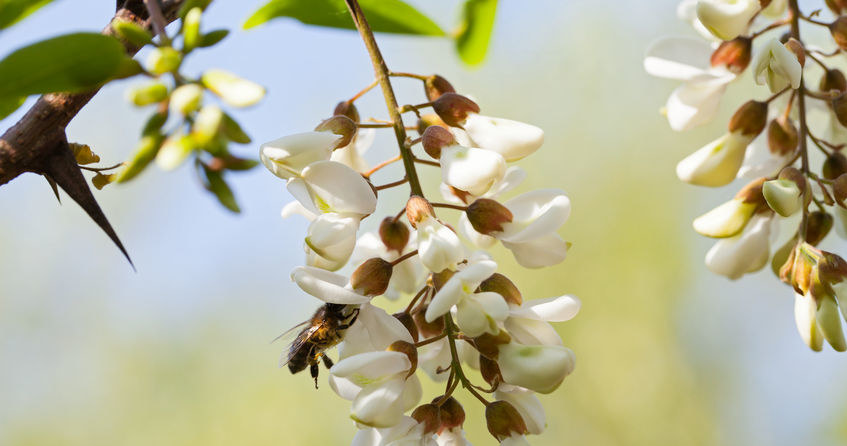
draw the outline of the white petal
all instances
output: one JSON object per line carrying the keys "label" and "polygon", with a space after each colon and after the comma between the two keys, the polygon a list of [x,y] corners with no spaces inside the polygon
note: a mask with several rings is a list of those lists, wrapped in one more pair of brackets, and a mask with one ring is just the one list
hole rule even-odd
{"label": "white petal", "polygon": [[454,269],[457,262],[461,261],[464,253],[463,248],[460,241],[455,233],[447,227],[433,218],[430,218],[418,223],[417,233],[419,257],[426,268],[433,272],[440,272],[446,269]]}
{"label": "white petal", "polygon": [[739,278],[744,274],[758,270],[765,266],[769,257],[770,238],[772,217],[756,215],[752,218],[742,233],[736,236],[720,240],[710,249],[706,255],[705,261],[707,268],[716,274],[722,275],[734,280]]}
{"label": "white petal", "polygon": [[698,79],[707,74],[710,67],[710,60],[713,50],[710,44],[700,39],[685,37],[669,37],[658,40],[649,46],[644,61],[644,68],[651,75],[664,78],[686,81]]}
{"label": "white petal", "polygon": [[767,177],[776,176],[792,155],[793,154],[781,155],[773,154],[768,147],[767,136],[765,131],[757,137],[747,147],[742,165],[738,172],[737,177],[751,180],[762,177]]}
{"label": "white petal", "polygon": [[678,163],[676,170],[679,179],[690,184],[702,186],[716,187],[728,184],[735,178],[743,161],[746,148],[751,141],[750,137],[734,133],[728,133],[698,150]]}
{"label": "white petal", "polygon": [[348,379],[335,376],[336,375],[329,374],[328,381],[331,388],[342,398],[351,402],[356,397],[361,390],[361,388]]}
{"label": "white petal", "polygon": [[395,426],[403,416],[403,401],[402,396],[405,386],[405,379],[401,376],[378,384],[371,385],[362,389],[353,402],[351,410],[351,418],[364,425],[381,428]]}
{"label": "white petal", "polygon": [[580,300],[574,296],[568,295],[562,296],[526,301],[519,307],[513,308],[511,312],[513,316],[545,321],[552,322],[562,322],[572,319],[579,311],[581,304]]}
{"label": "white petal", "polygon": [[462,147],[457,145],[442,148],[440,160],[443,182],[453,187],[467,192],[475,196],[480,196],[488,192],[492,186],[503,178],[506,168],[505,160],[498,153],[482,149]]}
{"label": "white petal", "polygon": [[671,127],[674,131],[685,131],[710,122],[717,114],[721,99],[726,89],[727,83],[735,78],[731,76],[725,76],[704,81],[694,81],[686,83],[678,87],[672,92],[665,105],[665,113]]}
{"label": "white petal", "polygon": [[471,113],[465,122],[464,129],[478,147],[496,152],[503,156],[507,162],[513,162],[531,154],[540,148],[544,139],[544,132],[540,128],[524,123],[507,119],[497,118]]}
{"label": "white petal", "polygon": [[349,379],[355,384],[363,387],[391,376],[410,370],[411,362],[406,354],[393,351],[375,351],[355,355],[342,359],[330,369],[330,373],[336,376]]}
{"label": "white petal", "polygon": [[329,132],[318,132],[314,131],[289,135],[263,144],[260,148],[260,157],[265,167],[280,178],[287,179],[297,175],[307,166],[313,162],[329,159],[333,148],[339,142],[339,136]]}
{"label": "white petal", "polygon": [[525,423],[530,434],[536,435],[541,434],[546,427],[546,417],[544,409],[539,399],[532,391],[519,387],[503,384],[498,389],[494,394],[495,399],[509,402],[519,412]]}
{"label": "white petal", "polygon": [[519,264],[524,267],[529,268],[540,268],[554,265],[563,261],[566,257],[569,244],[556,234],[552,233],[523,243],[513,243],[502,241],[503,246],[510,250]]}
{"label": "white petal", "polygon": [[504,232],[494,235],[502,241],[517,243],[531,240],[552,233],[565,223],[570,214],[570,201],[563,191],[556,189],[541,189],[522,194],[504,203],[505,207],[510,210],[513,216],[513,222],[503,224]]}
{"label": "white petal", "polygon": [[512,343],[499,346],[498,362],[503,378],[507,383],[523,387],[541,393],[550,393],[559,387],[564,378],[572,372],[575,364],[574,353],[569,348],[558,346],[526,346]]}
{"label": "white petal", "polygon": [[816,312],[816,306],[814,299],[795,293],[795,320],[798,331],[804,342],[814,351],[820,351],[822,348],[823,336],[816,322],[815,316]]}
{"label": "white petal", "polygon": [[759,0],[702,0],[697,3],[696,12],[701,23],[716,36],[723,40],[731,40],[746,32],[749,22],[760,9]]}
{"label": "white petal", "polygon": [[462,289],[463,285],[461,281],[450,278],[435,295],[428,306],[425,316],[427,322],[431,322],[447,313],[455,305],[461,300],[464,294]]}
{"label": "white petal", "polygon": [[315,206],[323,212],[333,212],[347,214],[369,215],[374,212],[376,206],[377,198],[371,187],[361,175],[343,164],[332,161],[318,161],[307,166],[302,172],[301,176],[308,186],[309,194]]}
{"label": "white petal", "polygon": [[338,345],[339,357],[344,358],[357,354],[370,351],[382,351],[394,342],[399,340],[411,343],[414,342],[407,328],[399,321],[383,309],[367,303],[360,306],[357,321],[345,333],[344,341]]}
{"label": "white petal", "polygon": [[288,203],[282,208],[281,213],[282,218],[287,218],[293,215],[301,215],[311,222],[318,216],[307,209],[298,201],[293,201]]}
{"label": "white petal", "polygon": [[512,337],[513,342],[525,345],[563,345],[561,338],[550,323],[544,321],[531,319],[520,317],[510,317],[504,322],[504,327]]}
{"label": "white petal", "polygon": [[704,214],[697,218],[693,221],[693,228],[699,233],[707,237],[720,238],[730,237],[739,234],[747,224],[757,207],[756,203],[745,203],[741,198],[734,198]]}
{"label": "white petal", "polygon": [[348,280],[346,277],[318,268],[302,266],[294,269],[291,274],[292,278],[302,290],[317,298],[329,303],[346,304],[360,304],[368,302],[371,298],[359,294],[348,288]]}

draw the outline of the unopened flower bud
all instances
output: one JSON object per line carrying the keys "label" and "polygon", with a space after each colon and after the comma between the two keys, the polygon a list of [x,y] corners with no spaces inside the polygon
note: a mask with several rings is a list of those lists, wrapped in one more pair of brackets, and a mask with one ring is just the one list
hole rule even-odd
{"label": "unopened flower bud", "polygon": [[805,64],[805,58],[806,60],[805,50],[802,43],[795,38],[792,37],[783,45],[796,56],[799,63],[802,68]]}
{"label": "unopened flower bud", "polygon": [[788,260],[797,243],[797,237],[795,236],[787,241],[783,246],[776,250],[771,261],[771,269],[776,276],[779,276],[781,270]]}
{"label": "unopened flower bud", "polygon": [[456,399],[451,396],[442,403],[440,407],[440,413],[441,427],[440,431],[447,430],[462,426],[466,417],[465,412],[461,404]]}
{"label": "unopened flower bud", "polygon": [[429,101],[434,101],[446,93],[455,93],[455,89],[453,87],[446,79],[439,75],[433,75],[426,78],[424,82],[424,87],[426,95]]}
{"label": "unopened flower bud", "polygon": [[751,61],[752,53],[752,38],[742,36],[729,41],[722,42],[718,48],[713,52],[710,60],[713,67],[724,66],[731,72],[738,74],[745,70]]}
{"label": "unopened flower bud", "polygon": [[437,318],[431,322],[427,322],[425,317],[426,307],[421,309],[423,310],[414,313],[413,318],[419,334],[421,338],[428,339],[443,333],[444,329],[444,318]]}
{"label": "unopened flower bud", "polygon": [[839,122],[843,126],[847,126],[847,94],[843,93],[832,100],[831,104],[833,112]]}
{"label": "unopened flower bud", "polygon": [[847,174],[842,174],[835,179],[832,185],[832,189],[835,201],[843,206],[844,206],[844,202],[847,197]]}
{"label": "unopened flower bud", "polygon": [[339,140],[336,144],[334,148],[344,147],[348,145],[356,135],[357,127],[353,120],[343,115],[336,115],[321,122],[315,129],[315,131],[327,131],[340,136]]}
{"label": "unopened flower bud", "polygon": [[437,115],[433,113],[427,114],[422,114],[419,118],[417,122],[417,132],[422,136],[425,130],[431,126],[440,126],[446,128],[449,126],[443,121]]}
{"label": "unopened flower bud", "polygon": [[735,198],[741,200],[745,203],[755,204],[757,205],[766,203],[762,194],[762,186],[765,181],[765,178],[759,178],[750,182],[746,185],[736,194]]}
{"label": "unopened flower bud", "polygon": [[558,345],[525,345],[510,343],[499,346],[498,362],[503,378],[506,383],[526,388],[539,393],[548,394],[557,389],[568,375],[573,371],[575,364],[575,358],[573,352],[568,348]]}
{"label": "unopened flower bud", "polygon": [[840,151],[835,151],[829,155],[823,164],[822,171],[823,177],[829,180],[833,180],[845,173],[847,173],[847,157]]}
{"label": "unopened flower bud", "polygon": [[421,142],[426,153],[436,160],[440,160],[442,148],[456,144],[455,138],[450,131],[443,127],[439,126],[429,126],[423,131]]}
{"label": "unopened flower bud", "polygon": [[176,110],[183,115],[186,115],[198,109],[200,106],[203,94],[203,88],[197,84],[190,83],[192,84],[186,84],[176,88],[171,95],[169,105],[172,110]]}
{"label": "unopened flower bud", "polygon": [[431,403],[429,404],[424,404],[419,406],[411,413],[411,417],[423,426],[424,432],[426,434],[434,434],[440,431],[441,423],[441,409],[436,405]]}
{"label": "unopened flower bud", "polygon": [[422,197],[417,195],[412,195],[408,201],[406,207],[406,212],[408,220],[413,228],[417,228],[417,223],[434,216],[434,210],[429,201]]}
{"label": "unopened flower bud", "polygon": [[785,156],[793,152],[797,146],[799,139],[797,130],[793,123],[790,119],[784,116],[772,120],[768,127],[768,131],[767,136],[769,149],[772,154],[781,156]]}
{"label": "unopened flower bud", "polygon": [[847,7],[847,0],[825,0],[827,7],[836,15],[840,15]]}
{"label": "unopened flower bud", "polygon": [[484,380],[491,386],[496,386],[503,381],[501,373],[497,362],[483,355],[479,355],[479,366],[480,372]]}
{"label": "unopened flower bud", "polygon": [[468,220],[476,231],[482,234],[489,235],[503,231],[503,224],[513,221],[513,216],[510,210],[496,201],[491,199],[480,198],[476,200],[468,206],[466,212]]}
{"label": "unopened flower bud", "polygon": [[419,334],[418,329],[412,315],[406,312],[400,312],[393,314],[393,317],[402,323],[409,332],[415,342],[418,342],[419,338]]}
{"label": "unopened flower bud", "polygon": [[523,419],[517,410],[509,403],[505,401],[495,401],[486,406],[485,414],[488,431],[499,441],[509,438],[515,433],[523,435],[529,432]]}
{"label": "unopened flower bud", "polygon": [[753,65],[754,81],[760,85],[767,85],[771,92],[775,93],[789,87],[796,89],[800,86],[803,70],[800,61],[795,53],[778,40],[771,38],[757,53]]}
{"label": "unopened flower bud", "polygon": [[354,123],[358,123],[360,120],[360,116],[357,109],[353,103],[346,101],[340,101],[336,106],[334,110],[333,115],[342,115],[347,117],[353,121]]}
{"label": "unopened flower bud", "polygon": [[362,263],[352,274],[350,280],[350,284],[355,291],[366,296],[373,296],[382,295],[387,288],[392,274],[393,268],[392,264],[380,258],[371,258]]}
{"label": "unopened flower bud", "polygon": [[499,354],[499,348],[501,345],[508,344],[511,340],[511,336],[504,330],[500,330],[496,336],[489,333],[485,333],[473,339],[473,344],[480,354],[489,358],[489,359],[496,360]]}
{"label": "unopened flower bud", "polygon": [[752,100],[743,104],[735,113],[729,121],[729,132],[734,133],[738,132],[742,135],[749,136],[755,136],[762,132],[767,123],[768,105],[766,102]]}
{"label": "unopened flower bud", "polygon": [[515,284],[505,276],[499,273],[494,273],[494,274],[482,282],[479,287],[479,291],[486,292],[495,292],[501,295],[508,304],[513,305],[522,305],[522,297],[521,293]]}
{"label": "unopened flower bud", "polygon": [[815,246],[819,244],[828,234],[832,228],[834,223],[834,217],[828,213],[821,211],[812,211],[807,218],[805,239],[808,244]]}
{"label": "unopened flower bud", "polygon": [[223,70],[213,69],[203,73],[201,77],[201,83],[228,104],[235,107],[245,107],[253,105],[263,98],[265,94],[265,88],[251,81],[239,77]]}
{"label": "unopened flower bud", "polygon": [[396,341],[388,346],[386,350],[405,354],[409,359],[411,366],[409,371],[407,377],[411,376],[415,373],[418,362],[418,353],[417,348],[414,344],[404,341]]}
{"label": "unopened flower bud", "polygon": [[223,121],[223,111],[217,105],[208,105],[199,110],[195,119],[192,128],[192,135],[198,145],[202,146],[206,146],[212,142],[218,135]]}
{"label": "unopened flower bud", "polygon": [[842,316],[834,296],[828,294],[819,299],[815,316],[815,320],[824,337],[834,350],[841,352],[847,350],[847,344],[845,341],[841,320]]}
{"label": "unopened flower bud", "polygon": [[844,92],[847,88],[847,79],[841,70],[835,69],[827,69],[821,78],[819,87],[821,91],[825,93],[834,90],[838,92]]}
{"label": "unopened flower bud", "polygon": [[178,51],[170,47],[160,47],[152,50],[147,59],[147,70],[155,75],[159,75],[177,70],[181,64],[182,56]]}
{"label": "unopened flower bud", "polygon": [[787,217],[799,211],[802,205],[802,194],[799,184],[792,180],[786,179],[767,180],[763,185],[763,194],[770,208],[783,217]]}
{"label": "unopened flower bud", "polygon": [[762,191],[762,185],[766,179],[760,178],[747,185],[737,194],[735,198],[713,209],[694,220],[693,227],[699,233],[706,236],[716,238],[724,238],[733,236],[742,231],[754,213],[765,201]]}
{"label": "unopened flower bud", "polygon": [[847,49],[847,16],[840,16],[834,21],[829,25],[829,29],[834,41],[842,50]]}
{"label": "unopened flower bud", "polygon": [[387,217],[380,223],[379,230],[379,235],[383,243],[387,249],[396,251],[397,253],[401,253],[406,246],[410,236],[410,232],[407,226],[403,223],[391,217]]}
{"label": "unopened flower bud", "polygon": [[160,82],[154,82],[129,89],[126,94],[127,100],[138,106],[143,106],[159,102],[167,98],[168,96],[168,90],[167,86]]}
{"label": "unopened flower bud", "polygon": [[445,93],[433,102],[432,108],[438,116],[447,124],[454,127],[461,127],[464,122],[467,118],[469,113],[479,113],[481,108],[473,101],[464,96],[454,93]]}

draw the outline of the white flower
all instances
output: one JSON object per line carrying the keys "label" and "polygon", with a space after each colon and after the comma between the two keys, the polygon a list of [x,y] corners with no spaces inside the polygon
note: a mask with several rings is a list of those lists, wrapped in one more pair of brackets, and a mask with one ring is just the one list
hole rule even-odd
{"label": "white flower", "polygon": [[525,436],[515,433],[514,432],[511,436],[504,439],[499,442],[500,446],[530,446],[530,443],[527,441]]}
{"label": "white flower", "polygon": [[[426,345],[419,348],[418,359],[418,368],[427,373],[432,380],[436,382],[446,381],[449,374],[444,372],[451,365],[452,357],[448,340],[445,338],[438,341]],[[479,369],[479,353],[474,347],[469,344],[464,342],[456,343],[457,353],[459,358],[462,363],[474,369]]]}
{"label": "white flower", "polygon": [[544,138],[544,132],[539,127],[524,123],[507,119],[490,117],[470,112],[463,126],[465,131],[475,144],[476,147],[497,152],[508,162],[516,161],[533,153],[542,146]]}
{"label": "white flower", "polygon": [[671,128],[677,131],[687,130],[711,121],[716,114],[727,85],[737,77],[723,67],[713,68],[710,63],[712,48],[709,44],[698,39],[686,38],[664,38],[654,43],[647,51],[644,61],[645,70],[651,75],[669,79],[680,80],[685,83],[673,91],[665,106],[665,113]]}
{"label": "white flower", "polygon": [[472,337],[476,337],[486,333],[496,334],[499,332],[498,323],[502,322],[508,317],[509,309],[507,303],[500,294],[493,292],[485,292],[475,293],[476,288],[486,279],[496,272],[496,263],[490,260],[484,259],[470,264],[462,270],[454,274],[441,288],[434,296],[427,309],[425,316],[427,321],[431,322],[442,316],[449,311],[455,311],[456,323],[465,335]]}
{"label": "white flower", "polygon": [[472,444],[466,439],[464,430],[460,427],[454,427],[456,428],[446,429],[436,436],[436,439],[438,446],[472,446]]}
{"label": "white flower", "polygon": [[524,301],[520,306],[510,304],[510,312],[504,326],[515,342],[527,345],[562,345],[561,338],[549,322],[561,322],[569,320],[576,316],[580,308],[581,303],[578,298],[568,295],[557,297]]}
{"label": "white flower", "polygon": [[395,341],[400,340],[411,343],[413,340],[406,327],[398,320],[383,309],[369,303],[365,303],[360,306],[357,321],[345,333],[344,340],[338,345],[339,359],[370,351],[383,351]]}
{"label": "white flower", "polygon": [[368,164],[364,159],[363,156],[372,145],[375,139],[376,132],[375,129],[361,129],[347,146],[341,147],[333,151],[329,160],[339,162],[362,174],[366,173],[370,168]]}
{"label": "white flower", "polygon": [[315,161],[328,160],[333,150],[343,137],[329,132],[312,131],[290,135],[262,144],[260,148],[260,158],[265,167],[275,175],[283,179],[288,179],[299,175],[304,168]]}
{"label": "white flower", "polygon": [[463,259],[464,250],[458,236],[449,228],[433,217],[428,217],[417,223],[417,233],[419,256],[423,264],[429,271],[440,272],[446,269],[455,269],[457,263]]}
{"label": "white flower", "polygon": [[801,208],[803,200],[802,192],[796,182],[788,179],[777,179],[763,182],[762,193],[770,208],[783,217],[787,217],[799,211]]}
{"label": "white flower", "polygon": [[795,320],[798,331],[804,342],[814,351],[819,351],[822,349],[823,337],[819,327],[816,321],[816,305],[814,299],[795,292]]}
{"label": "white flower", "polygon": [[696,12],[698,18],[703,25],[717,37],[723,40],[731,40],[744,33],[747,29],[750,21],[760,9],[759,0],[701,0],[697,2]]}
{"label": "white flower", "polygon": [[484,149],[463,147],[458,145],[452,145],[441,149],[440,161],[443,183],[476,196],[480,196],[487,193],[492,187],[503,179],[506,169],[506,163],[503,157],[498,153]]}
{"label": "white flower", "polygon": [[[416,293],[421,287],[426,279],[427,272],[418,256],[414,256],[395,265],[386,291],[383,295],[390,300],[394,300],[402,296]],[[360,263],[370,258],[378,257],[390,262],[417,249],[417,232],[411,232],[409,239],[402,253],[387,249],[377,234],[373,232],[368,232],[359,237],[354,254],[355,263]]]}
{"label": "white flower", "polygon": [[706,267],[716,274],[723,275],[734,281],[745,274],[757,271],[766,265],[770,254],[769,250],[773,227],[773,214],[753,216],[743,231],[738,235],[720,240],[707,252],[705,259]]}
{"label": "white flower", "polygon": [[332,271],[338,270],[348,262],[356,243],[356,234],[359,227],[360,217],[331,213],[326,213],[319,216],[310,224],[304,246],[307,256],[306,265],[313,266]]}
{"label": "white flower", "polygon": [[505,401],[509,403],[518,411],[527,427],[528,433],[536,435],[541,434],[546,427],[546,417],[544,409],[540,401],[534,392],[524,388],[507,384],[500,384],[494,394],[494,399]]}
{"label": "white flower", "polygon": [[696,9],[698,0],[682,0],[677,6],[677,17],[681,20],[691,25],[698,33],[702,37],[709,40],[719,40],[702,24],[697,16]]}
{"label": "white flower", "polygon": [[342,214],[352,214],[366,217],[375,211],[377,201],[376,196],[368,182],[358,173],[343,164],[332,161],[317,161],[307,166],[298,177],[292,177],[287,184],[288,191],[307,209],[314,214],[332,212]]}
{"label": "white flower", "polygon": [[758,206],[756,203],[748,203],[740,198],[734,198],[730,200],[695,219],[693,225],[695,231],[707,237],[720,238],[731,237],[741,232],[747,224]]}
{"label": "white flower", "polygon": [[423,426],[411,417],[403,416],[396,424],[390,427],[381,429],[369,427],[359,430],[354,437],[351,446],[435,446],[438,444],[431,434],[426,434]]}
{"label": "white flower", "polygon": [[519,264],[528,268],[538,268],[556,264],[564,260],[568,247],[567,243],[554,232],[566,221],[570,213],[570,201],[563,191],[556,189],[543,189],[524,193],[502,204],[512,213],[513,221],[503,224],[503,232],[491,234],[501,241],[505,247],[511,250]]}
{"label": "white flower", "polygon": [[752,64],[755,82],[760,85],[766,84],[772,93],[778,92],[789,86],[794,89],[799,88],[802,78],[802,67],[799,62],[797,56],[776,39],[771,39],[757,54]]}
{"label": "white flower", "polygon": [[506,383],[526,388],[539,393],[548,394],[557,389],[567,375],[573,371],[575,364],[575,358],[573,352],[566,347],[554,345],[525,345],[514,343],[499,345],[498,364],[503,378]]}
{"label": "white flower", "polygon": [[690,184],[702,186],[715,187],[723,186],[730,183],[737,175],[744,158],[745,151],[752,138],[738,132],[726,134],[698,150],[678,163],[676,172],[679,179]]}
{"label": "white flower", "polygon": [[370,297],[358,293],[352,289],[348,278],[338,274],[319,268],[308,266],[295,267],[291,274],[291,278],[302,290],[315,297],[328,303],[345,304],[362,304],[370,301]]}
{"label": "white flower", "polygon": [[763,132],[751,142],[745,150],[744,160],[737,174],[737,178],[755,179],[755,178],[775,176],[787,163],[793,155],[791,152],[784,155],[776,154],[771,151],[768,145],[767,136],[767,132]]}

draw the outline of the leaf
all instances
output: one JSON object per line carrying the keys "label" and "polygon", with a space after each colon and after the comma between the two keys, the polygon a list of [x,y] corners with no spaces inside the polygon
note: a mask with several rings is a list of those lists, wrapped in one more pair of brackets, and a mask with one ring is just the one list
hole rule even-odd
{"label": "leaf", "polygon": [[52,0],[0,0],[0,29],[4,29],[20,21],[44,6],[52,2]]}
{"label": "leaf", "polygon": [[24,95],[58,92],[75,92],[91,90],[109,79],[120,70],[126,57],[123,46],[116,38],[94,33],[78,33],[64,35],[39,42],[15,51],[0,62],[0,98],[20,97]]}
{"label": "leaf", "polygon": [[228,114],[224,113],[223,115],[222,128],[224,135],[231,141],[241,144],[247,144],[251,142],[251,139],[237,122]]}
{"label": "leaf", "polygon": [[497,4],[497,0],[466,0],[463,7],[463,23],[455,41],[457,50],[462,60],[468,65],[476,65],[482,62],[486,56],[495,19]]}
{"label": "leaf", "polygon": [[203,35],[200,42],[197,46],[203,48],[215,45],[222,40],[228,35],[229,31],[225,29],[217,29],[209,32]]}
{"label": "leaf", "polygon": [[111,26],[116,33],[133,45],[140,47],[152,43],[153,35],[146,29],[133,22],[124,20],[114,20]]}
{"label": "leaf", "polygon": [[[288,17],[293,18],[305,24],[337,28],[356,29],[343,0],[271,0],[251,15],[244,24],[245,29],[253,28],[277,17]],[[437,24],[408,4],[400,0],[360,0],[360,4],[372,29],[377,32],[434,36],[445,36],[444,32]]]}
{"label": "leaf", "polygon": [[122,183],[129,181],[143,171],[153,160],[157,155],[164,138],[161,134],[156,133],[143,136],[139,142],[133,157],[128,163],[123,171],[119,172],[115,182]]}
{"label": "leaf", "polygon": [[26,96],[22,97],[18,97],[0,98],[0,119],[3,119],[18,109],[26,100]]}
{"label": "leaf", "polygon": [[240,213],[240,209],[230,188],[223,178],[222,174],[218,171],[213,170],[204,165],[202,165],[203,170],[207,181],[205,185],[206,189],[213,193],[221,204],[229,210],[235,213]]}

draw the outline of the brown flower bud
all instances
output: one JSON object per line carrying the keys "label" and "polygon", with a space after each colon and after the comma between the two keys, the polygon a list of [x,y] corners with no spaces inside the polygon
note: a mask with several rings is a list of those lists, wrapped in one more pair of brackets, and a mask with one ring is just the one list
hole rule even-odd
{"label": "brown flower bud", "polygon": [[771,0],[760,0],[759,3],[761,8],[763,9],[769,6],[771,2]]}
{"label": "brown flower bud", "polygon": [[439,161],[442,148],[445,147],[456,144],[455,138],[450,131],[443,127],[439,126],[429,126],[423,133],[421,141],[423,147],[426,153],[434,159]]}
{"label": "brown flower bud", "polygon": [[729,125],[729,132],[734,133],[739,131],[742,135],[751,136],[759,135],[765,127],[767,122],[768,103],[752,100],[743,104],[735,113],[730,120]]}
{"label": "brown flower bud", "polygon": [[819,88],[823,92],[829,92],[834,90],[838,92],[844,92],[847,88],[847,79],[843,73],[843,72],[837,69],[828,69],[821,77]]}
{"label": "brown flower bud", "polygon": [[836,15],[840,15],[847,7],[847,1],[843,0],[825,0],[827,7]]}
{"label": "brown flower bud", "polygon": [[844,202],[847,197],[847,174],[842,174],[835,179],[832,185],[832,189],[835,201],[844,207]]}
{"label": "brown flower bud", "polygon": [[831,105],[834,113],[839,122],[843,126],[847,126],[847,94],[843,93],[832,100]]}
{"label": "brown flower bud", "polygon": [[352,274],[350,280],[350,284],[356,292],[366,296],[373,296],[382,295],[385,291],[392,275],[393,267],[391,263],[379,258],[371,258],[362,263]]}
{"label": "brown flower bud", "polygon": [[438,115],[430,113],[431,114],[424,114],[420,116],[417,122],[417,131],[421,136],[429,126],[440,126],[446,128],[450,127],[439,118]]}
{"label": "brown flower bud", "polygon": [[840,16],[828,26],[833,39],[840,49],[847,49],[847,16]]}
{"label": "brown flower bud", "polygon": [[422,221],[435,215],[432,205],[423,197],[416,195],[412,195],[408,201],[406,207],[406,215],[412,227],[417,229],[417,223]]}
{"label": "brown flower bud", "polygon": [[790,254],[788,259],[780,271],[780,278],[783,282],[792,286],[799,294],[805,294],[808,290],[812,280],[811,274],[816,267],[818,262],[822,258],[823,252],[804,242],[797,244]]}
{"label": "brown flower bud", "polygon": [[411,363],[410,369],[407,375],[407,377],[411,376],[415,373],[418,362],[418,355],[417,348],[414,344],[404,341],[396,341],[387,347],[386,351],[399,352],[405,354],[409,359]]}
{"label": "brown flower bud", "polygon": [[450,270],[445,270],[438,273],[431,273],[431,283],[435,290],[439,291],[443,286],[455,273]]}
{"label": "brown flower bud", "polygon": [[357,127],[353,120],[343,115],[336,115],[321,122],[315,129],[315,131],[329,131],[342,137],[334,148],[338,148],[348,146],[356,134],[357,130]]}
{"label": "brown flower bud", "polygon": [[360,116],[357,109],[353,103],[346,101],[341,101],[335,107],[333,115],[342,115],[347,117],[355,123],[360,122]]}
{"label": "brown flower bud", "polygon": [[835,151],[829,155],[823,164],[822,171],[824,178],[832,180],[847,172],[847,157],[839,151]]}
{"label": "brown flower bud", "polygon": [[475,230],[482,234],[489,235],[503,231],[503,224],[513,221],[513,215],[506,207],[494,200],[490,199],[481,198],[476,200],[467,207],[466,214],[469,221]]}
{"label": "brown flower bud", "polygon": [[729,41],[722,42],[718,48],[712,53],[711,60],[712,67],[724,66],[730,71],[737,74],[745,70],[751,61],[752,49],[752,38],[742,36]]}
{"label": "brown flower bud", "polygon": [[465,420],[465,411],[459,402],[454,397],[449,397],[442,403],[440,408],[441,410],[440,414],[441,418],[441,431],[451,429],[462,426]]}
{"label": "brown flower bud", "polygon": [[464,96],[454,93],[445,93],[433,102],[432,107],[436,114],[447,124],[454,127],[460,127],[467,117],[469,113],[479,113],[481,108],[473,101]]}
{"label": "brown flower bud", "polygon": [[822,211],[814,211],[809,214],[807,218],[805,238],[806,242],[813,246],[815,246],[821,242],[828,234],[832,228],[834,223],[834,219],[832,215]]}
{"label": "brown flower bud", "polygon": [[496,336],[489,333],[486,333],[473,339],[473,344],[481,355],[488,357],[489,359],[496,360],[499,354],[499,345],[506,344],[511,341],[511,336],[504,330],[500,330]]}
{"label": "brown flower bud", "polygon": [[393,314],[393,317],[402,323],[409,332],[415,342],[418,342],[419,338],[419,332],[413,317],[409,313],[403,312],[400,312]]}
{"label": "brown flower bud", "polygon": [[479,291],[486,292],[495,292],[501,295],[507,303],[517,305],[522,305],[522,297],[521,293],[514,283],[505,276],[499,273],[494,273],[494,274],[482,282],[479,287]]}
{"label": "brown flower bud", "polygon": [[503,380],[498,363],[494,360],[490,359],[483,355],[479,355],[480,372],[484,380],[493,387],[498,386]]}
{"label": "brown flower bud", "polygon": [[805,66],[805,61],[806,57],[805,50],[802,43],[794,38],[792,37],[783,45],[796,56],[801,67]]}
{"label": "brown flower bud", "polygon": [[795,183],[798,187],[801,193],[805,193],[807,182],[805,175],[801,171],[794,167],[789,166],[784,168],[780,172],[778,176],[779,179],[789,180]]}
{"label": "brown flower bud", "polygon": [[424,85],[425,93],[429,101],[434,101],[444,94],[447,93],[455,93],[455,90],[451,84],[444,78],[438,75],[433,75],[426,78]]}
{"label": "brown flower bud", "polygon": [[443,333],[444,329],[444,318],[438,318],[431,322],[427,322],[425,317],[426,307],[422,307],[422,311],[417,311],[412,315],[420,337],[427,339],[434,337]]}
{"label": "brown flower bud", "polygon": [[768,179],[762,177],[752,181],[746,185],[736,194],[735,198],[742,199],[744,203],[755,203],[763,205],[767,203],[762,192],[763,183]]}
{"label": "brown flower bud", "polygon": [[406,246],[410,236],[410,232],[407,226],[403,223],[391,217],[386,217],[380,224],[378,232],[383,244],[385,245],[387,249],[396,251],[399,255]]}
{"label": "brown flower bud", "polygon": [[419,406],[412,412],[411,417],[413,418],[419,423],[424,426],[424,433],[429,434],[433,434],[439,432],[441,428],[441,409],[436,405],[431,403],[429,404],[424,404]]}
{"label": "brown flower bud", "polygon": [[525,435],[528,431],[525,422],[517,410],[509,403],[505,401],[495,401],[486,406],[485,414],[488,430],[498,441],[511,437],[515,433],[521,435]]}
{"label": "brown flower bud", "polygon": [[799,139],[797,130],[792,121],[788,118],[784,116],[780,116],[770,122],[767,133],[768,145],[771,153],[782,156],[788,155],[794,151],[798,144]]}

